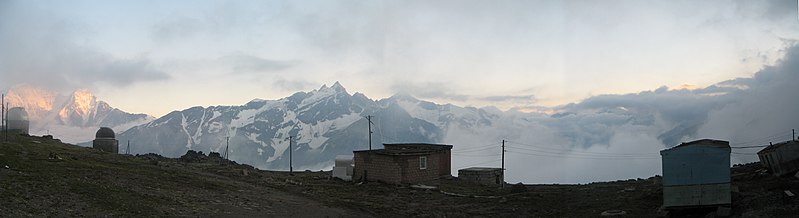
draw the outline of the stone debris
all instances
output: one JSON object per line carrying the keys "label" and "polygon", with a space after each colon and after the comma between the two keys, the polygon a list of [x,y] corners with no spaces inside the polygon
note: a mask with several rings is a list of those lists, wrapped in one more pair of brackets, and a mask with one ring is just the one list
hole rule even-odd
{"label": "stone debris", "polygon": [[613,216],[623,216],[627,214],[627,212],[622,210],[606,210],[608,211],[603,211],[600,215],[604,217]]}

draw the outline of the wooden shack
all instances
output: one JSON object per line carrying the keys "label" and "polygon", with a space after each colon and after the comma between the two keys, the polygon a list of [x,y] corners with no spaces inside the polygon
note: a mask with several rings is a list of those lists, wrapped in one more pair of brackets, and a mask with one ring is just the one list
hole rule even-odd
{"label": "wooden shack", "polygon": [[702,207],[731,205],[730,153],[731,149],[727,141],[703,139],[686,143],[661,151],[662,163],[663,204],[665,208]]}

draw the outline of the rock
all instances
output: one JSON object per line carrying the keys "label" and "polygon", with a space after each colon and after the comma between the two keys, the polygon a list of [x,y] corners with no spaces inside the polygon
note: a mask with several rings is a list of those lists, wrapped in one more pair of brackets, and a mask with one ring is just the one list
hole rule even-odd
{"label": "rock", "polygon": [[721,206],[723,207],[718,207],[716,211],[716,216],[719,217],[727,217],[731,215],[731,208],[729,207],[725,207]]}
{"label": "rock", "polygon": [[627,214],[627,212],[622,210],[606,210],[608,211],[603,211],[600,215],[604,217],[611,216],[623,216]]}
{"label": "rock", "polygon": [[519,182],[521,183],[517,183],[511,186],[510,192],[513,193],[519,193],[526,192],[527,190],[527,188],[523,183]]}

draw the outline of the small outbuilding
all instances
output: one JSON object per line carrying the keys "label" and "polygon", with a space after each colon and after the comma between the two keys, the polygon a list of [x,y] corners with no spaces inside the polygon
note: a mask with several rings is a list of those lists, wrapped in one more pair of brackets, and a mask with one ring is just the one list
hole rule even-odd
{"label": "small outbuilding", "polygon": [[782,176],[791,174],[795,172],[799,171],[799,142],[794,140],[784,142],[770,145],[757,153],[761,164],[776,176]]}
{"label": "small outbuilding", "polygon": [[29,134],[29,119],[28,114],[24,108],[20,107],[13,107],[8,110],[7,119],[7,131],[11,133],[24,134]]}
{"label": "small outbuilding", "polygon": [[115,139],[115,135],[114,131],[110,128],[106,127],[101,127],[96,133],[96,137],[93,141],[93,148],[103,151],[113,153],[118,153],[118,140]]}
{"label": "small outbuilding", "polygon": [[335,164],[332,173],[332,177],[341,179],[345,181],[351,181],[353,173],[353,155],[337,155],[335,160]]}
{"label": "small outbuilding", "polygon": [[504,174],[502,168],[475,167],[463,169],[458,170],[458,180],[463,182],[483,185],[494,186],[501,186],[504,182]]}
{"label": "small outbuilding", "polygon": [[665,208],[671,209],[675,208],[692,207],[724,206],[731,204],[730,147],[727,141],[703,139],[686,143],[661,151],[662,161],[663,204]]}
{"label": "small outbuilding", "polygon": [[396,144],[384,144],[384,149],[366,150],[354,151],[354,165],[353,179],[357,179],[363,181],[378,181],[397,184],[402,183],[416,183],[435,180],[446,177],[451,177],[451,153],[452,145],[421,143],[398,143]]}

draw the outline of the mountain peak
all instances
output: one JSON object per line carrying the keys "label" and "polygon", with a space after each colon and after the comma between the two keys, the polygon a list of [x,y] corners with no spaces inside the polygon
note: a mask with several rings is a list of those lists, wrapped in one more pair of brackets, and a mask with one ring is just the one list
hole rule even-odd
{"label": "mountain peak", "polygon": [[419,100],[407,92],[403,91],[401,91],[390,97],[390,99],[399,100],[413,101],[414,102],[419,101]]}

